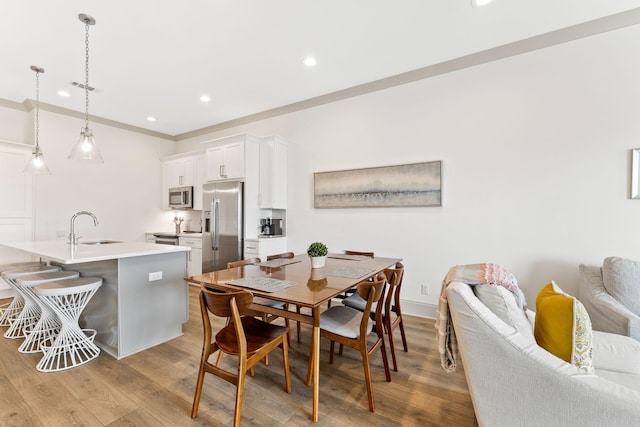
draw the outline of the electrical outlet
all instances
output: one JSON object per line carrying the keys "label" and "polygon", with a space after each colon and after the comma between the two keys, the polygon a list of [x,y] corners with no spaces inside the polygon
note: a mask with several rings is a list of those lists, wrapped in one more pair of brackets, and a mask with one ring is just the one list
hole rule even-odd
{"label": "electrical outlet", "polygon": [[429,284],[422,284],[421,287],[421,294],[424,295],[429,295],[429,288],[430,288]]}
{"label": "electrical outlet", "polygon": [[149,273],[149,281],[155,281],[162,280],[162,271],[157,271],[159,272],[153,272]]}

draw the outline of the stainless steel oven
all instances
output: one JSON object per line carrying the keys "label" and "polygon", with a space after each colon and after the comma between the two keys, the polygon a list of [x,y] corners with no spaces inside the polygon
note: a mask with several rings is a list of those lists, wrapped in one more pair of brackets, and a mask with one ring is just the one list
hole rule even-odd
{"label": "stainless steel oven", "polygon": [[174,234],[169,234],[157,233],[159,234],[154,234],[156,244],[174,245],[178,246],[178,236]]}

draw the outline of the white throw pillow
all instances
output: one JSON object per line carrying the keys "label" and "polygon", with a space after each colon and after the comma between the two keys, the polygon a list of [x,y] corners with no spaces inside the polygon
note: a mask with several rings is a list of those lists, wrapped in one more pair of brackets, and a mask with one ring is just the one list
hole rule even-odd
{"label": "white throw pillow", "polygon": [[514,294],[502,286],[487,284],[473,286],[474,292],[478,299],[503,321],[508,325],[514,328],[521,334],[535,343],[535,339],[533,334],[533,330],[524,310],[518,306]]}
{"label": "white throw pillow", "polygon": [[625,259],[617,257],[609,257],[604,260],[602,270],[604,287],[611,296],[636,315],[640,315],[640,262]]}

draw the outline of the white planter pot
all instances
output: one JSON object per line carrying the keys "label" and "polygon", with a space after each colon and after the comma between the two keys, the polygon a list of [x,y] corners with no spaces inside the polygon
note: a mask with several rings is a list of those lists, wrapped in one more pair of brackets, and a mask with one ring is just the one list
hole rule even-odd
{"label": "white planter pot", "polygon": [[318,268],[323,268],[325,265],[326,260],[327,256],[324,256],[320,257],[310,257],[311,261],[311,266],[313,269]]}

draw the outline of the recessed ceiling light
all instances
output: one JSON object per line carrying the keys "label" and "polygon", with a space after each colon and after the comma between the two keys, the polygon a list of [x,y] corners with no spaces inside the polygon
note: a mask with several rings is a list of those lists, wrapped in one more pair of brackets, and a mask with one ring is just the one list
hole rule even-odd
{"label": "recessed ceiling light", "polygon": [[146,119],[151,122],[155,122],[156,120],[156,118],[152,116],[147,116],[147,118]]}
{"label": "recessed ceiling light", "polygon": [[70,97],[70,94],[67,92],[63,90],[60,90],[56,93],[60,96],[65,97]]}
{"label": "recessed ceiling light", "polygon": [[201,101],[206,103],[210,102],[210,97],[206,95],[202,95],[200,98]]}
{"label": "recessed ceiling light", "polygon": [[472,0],[470,4],[474,7],[482,7],[487,5],[491,3],[494,0]]}
{"label": "recessed ceiling light", "polygon": [[308,67],[314,67],[317,63],[316,59],[310,55],[303,60],[304,65]]}

